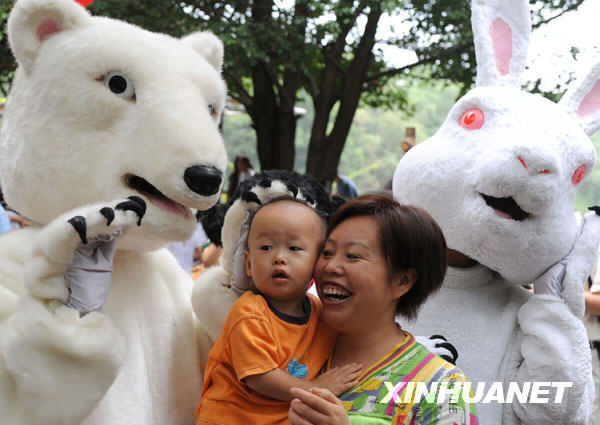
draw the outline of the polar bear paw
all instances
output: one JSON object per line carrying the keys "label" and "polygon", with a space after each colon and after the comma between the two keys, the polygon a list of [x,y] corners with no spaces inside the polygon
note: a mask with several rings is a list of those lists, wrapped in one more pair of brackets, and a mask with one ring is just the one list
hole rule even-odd
{"label": "polar bear paw", "polygon": [[[74,216],[66,221],[74,228],[83,244],[88,244],[88,237],[95,238],[104,235],[109,235],[119,233],[122,228],[132,226],[134,219],[137,226],[141,226],[141,221],[145,213],[146,205],[142,198],[135,196],[130,196],[127,201],[119,202],[114,208],[108,207],[103,207],[98,210],[95,208],[89,211],[86,216],[78,215]],[[130,211],[134,212],[135,216],[128,212]]]}
{"label": "polar bear paw", "polygon": [[145,212],[146,204],[140,197],[132,196],[124,200],[117,201],[110,206],[105,204],[88,206],[67,213],[56,219],[43,228],[37,238],[32,256],[25,270],[25,286],[31,295],[46,299],[56,299],[66,302],[73,289],[71,283],[91,281],[90,287],[98,283],[94,276],[108,272],[108,279],[102,278],[109,283],[112,270],[112,261],[116,239],[126,228],[140,224]]}

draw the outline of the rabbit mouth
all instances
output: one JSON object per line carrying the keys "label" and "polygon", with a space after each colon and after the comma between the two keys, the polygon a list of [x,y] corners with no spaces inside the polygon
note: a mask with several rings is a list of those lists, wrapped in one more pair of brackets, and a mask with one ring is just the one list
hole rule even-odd
{"label": "rabbit mouth", "polygon": [[530,214],[522,210],[512,197],[508,197],[498,198],[490,196],[483,194],[481,194],[486,204],[492,208],[497,215],[503,218],[507,218],[515,220],[520,221],[524,220],[530,216]]}

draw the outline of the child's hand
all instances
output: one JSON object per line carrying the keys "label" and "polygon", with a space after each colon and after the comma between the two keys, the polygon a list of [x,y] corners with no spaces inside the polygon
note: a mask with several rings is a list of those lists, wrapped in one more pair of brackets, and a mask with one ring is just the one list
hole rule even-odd
{"label": "child's hand", "polygon": [[357,363],[353,363],[339,367],[335,367],[314,379],[313,383],[315,387],[320,387],[328,389],[337,396],[352,388],[358,384],[357,378],[362,374],[362,365]]}

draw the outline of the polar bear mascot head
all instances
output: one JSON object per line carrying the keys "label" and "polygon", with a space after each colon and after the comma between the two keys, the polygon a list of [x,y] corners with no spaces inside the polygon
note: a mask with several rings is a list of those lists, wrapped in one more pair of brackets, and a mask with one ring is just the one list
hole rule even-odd
{"label": "polar bear mascot head", "polygon": [[149,32],[124,22],[92,16],[73,0],[18,0],[8,20],[9,43],[19,64],[5,112],[0,145],[0,185],[8,205],[39,224],[45,224],[61,214],[78,206],[137,195],[146,200],[147,210],[141,227],[129,229],[120,241],[120,248],[140,250],[157,248],[172,240],[186,240],[197,226],[191,209],[207,209],[218,199],[226,165],[226,155],[218,125],[225,101],[225,85],[220,75],[223,53],[222,43],[211,33],[195,33],[181,39]]}

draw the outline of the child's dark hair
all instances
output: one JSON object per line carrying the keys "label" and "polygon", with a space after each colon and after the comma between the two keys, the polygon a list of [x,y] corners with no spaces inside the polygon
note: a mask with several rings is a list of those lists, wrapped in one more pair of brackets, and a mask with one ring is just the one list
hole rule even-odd
{"label": "child's dark hair", "polygon": [[322,224],[322,234],[321,239],[323,243],[325,239],[326,234],[327,224],[326,220],[323,214],[319,209],[311,207],[308,203],[302,200],[286,195],[281,195],[269,199],[265,202],[252,214],[249,225],[249,229],[251,228],[253,220],[256,215],[260,210],[268,205],[283,201],[287,201],[296,203],[304,206],[314,211],[319,218]]}
{"label": "child's dark hair", "polygon": [[334,214],[329,223],[327,235],[331,233],[338,225],[350,218],[364,216],[372,218],[378,224],[380,247],[388,266],[388,280],[393,280],[400,272],[413,268],[417,275],[415,283],[409,291],[398,300],[395,312],[409,319],[416,317],[419,308],[426,299],[440,288],[447,268],[447,256],[446,243],[440,227],[426,211],[418,207],[401,205],[388,195],[374,194],[360,196],[347,202]]}

